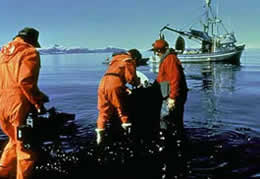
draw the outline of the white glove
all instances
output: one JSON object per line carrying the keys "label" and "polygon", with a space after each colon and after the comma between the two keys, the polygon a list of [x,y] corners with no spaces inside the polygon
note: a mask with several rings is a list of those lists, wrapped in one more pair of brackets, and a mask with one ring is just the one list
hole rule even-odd
{"label": "white glove", "polygon": [[128,88],[126,88],[126,91],[128,95],[131,95],[132,93],[132,91]]}
{"label": "white glove", "polygon": [[100,129],[96,128],[95,130],[97,135],[96,141],[98,145],[103,141],[104,136],[104,132],[105,130],[104,129]]}
{"label": "white glove", "polygon": [[131,133],[131,128],[132,124],[130,123],[122,123],[122,125],[121,125],[124,130],[129,134]]}
{"label": "white glove", "polygon": [[174,109],[175,107],[175,100],[170,98],[167,99],[167,104],[168,108],[170,111]]}

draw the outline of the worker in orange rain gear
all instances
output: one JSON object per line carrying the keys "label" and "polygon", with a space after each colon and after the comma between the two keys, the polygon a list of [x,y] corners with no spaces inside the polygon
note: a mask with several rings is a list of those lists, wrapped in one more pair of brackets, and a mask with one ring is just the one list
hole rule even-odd
{"label": "worker in orange rain gear", "polygon": [[140,83],[140,81],[136,74],[136,67],[140,60],[141,60],[142,56],[139,51],[135,49],[131,49],[125,53],[121,53],[114,55],[105,74],[101,80],[99,85],[98,92],[98,108],[99,112],[97,122],[97,126],[96,130],[97,136],[97,144],[100,144],[103,140],[104,133],[106,124],[110,121],[113,116],[117,115],[120,119],[122,123],[122,129],[128,130],[131,126],[129,119],[129,115],[127,114],[127,110],[124,105],[126,102],[126,98],[127,94],[131,91],[126,87],[126,83],[136,86]]}
{"label": "worker in orange rain gear", "polygon": [[183,116],[184,110],[184,105],[186,101],[187,97],[187,92],[188,90],[185,76],[182,65],[180,61],[177,57],[175,51],[171,48],[169,48],[168,42],[163,39],[159,39],[154,42],[152,50],[160,57],[160,62],[158,75],[156,81],[161,84],[167,82],[169,89],[169,93],[165,98],[164,102],[168,108],[168,114],[161,119],[161,128],[170,131],[175,128],[182,135],[184,128]]}
{"label": "worker in orange rain gear", "polygon": [[37,112],[42,113],[46,112],[43,103],[49,101],[48,97],[39,90],[37,85],[40,67],[40,57],[35,47],[40,47],[38,40],[39,32],[33,28],[28,27],[21,30],[15,38],[1,49],[0,56],[0,123],[2,131],[9,137],[9,140],[3,151],[0,161],[0,177],[10,177],[16,175],[16,179],[27,179],[31,174],[32,169],[36,159],[36,154],[30,149],[26,149],[22,141],[17,139],[17,127],[24,124],[29,112],[30,112],[35,108]]}

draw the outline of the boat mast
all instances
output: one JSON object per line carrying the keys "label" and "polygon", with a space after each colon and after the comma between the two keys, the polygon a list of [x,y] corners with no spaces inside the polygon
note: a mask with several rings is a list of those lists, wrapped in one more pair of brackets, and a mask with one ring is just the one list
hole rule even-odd
{"label": "boat mast", "polygon": [[209,12],[211,0],[206,0],[206,8],[207,6],[206,13],[206,24],[203,24],[204,28],[204,32],[208,33],[209,27],[210,23],[209,25],[210,20],[209,16]]}
{"label": "boat mast", "polygon": [[211,27],[211,32],[210,32],[213,37],[215,36],[214,31],[214,25],[216,25],[217,21],[216,22],[217,17],[215,17],[212,11],[211,4],[211,0],[205,0],[206,2],[206,24],[204,24],[204,32],[209,33],[209,27]]}
{"label": "boat mast", "polygon": [[[214,14],[213,15],[211,4],[211,0],[205,0],[206,4],[206,24],[205,26],[204,24],[204,30],[208,35],[209,31],[209,27],[211,28],[210,33],[212,34],[210,34],[212,38],[212,51],[215,52],[217,47],[217,42],[218,36],[219,35],[215,34],[215,25],[217,28],[217,23],[219,23],[220,22]],[[205,27],[206,26],[206,28]]]}

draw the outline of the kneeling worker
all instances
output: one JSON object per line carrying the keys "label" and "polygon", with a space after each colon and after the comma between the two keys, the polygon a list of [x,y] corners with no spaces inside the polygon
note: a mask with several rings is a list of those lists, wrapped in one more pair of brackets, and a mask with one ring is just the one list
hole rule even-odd
{"label": "kneeling worker", "polygon": [[44,113],[46,110],[43,103],[49,100],[47,96],[40,91],[37,84],[40,68],[40,58],[39,53],[36,49],[36,47],[40,47],[38,40],[39,33],[36,29],[27,27],[21,30],[15,38],[1,49],[0,56],[0,123],[2,131],[8,136],[9,140],[3,151],[0,161],[0,177],[11,177],[16,175],[16,179],[26,179],[30,177],[36,158],[36,154],[30,149],[25,148],[23,141],[17,140],[17,128],[24,124],[29,112],[36,109],[37,113]]}
{"label": "kneeling worker", "polygon": [[121,125],[123,129],[127,130],[132,125],[129,121],[129,116],[127,113],[127,109],[125,109],[124,104],[126,103],[125,99],[129,92],[129,90],[126,86],[127,83],[135,86],[139,85],[140,81],[136,74],[136,67],[142,57],[141,53],[137,49],[132,49],[126,52],[114,55],[105,74],[101,80],[99,85],[98,92],[98,108],[99,112],[97,122],[97,126],[96,130],[97,134],[97,144],[101,143],[103,139],[106,124],[115,115],[119,117],[121,121],[122,125]]}

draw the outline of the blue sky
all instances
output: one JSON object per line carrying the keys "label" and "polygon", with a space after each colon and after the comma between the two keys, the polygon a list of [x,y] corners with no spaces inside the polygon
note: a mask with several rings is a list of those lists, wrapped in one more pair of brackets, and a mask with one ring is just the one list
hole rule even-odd
{"label": "blue sky", "polygon": [[[40,42],[43,47],[48,47],[57,44],[67,47],[86,47],[91,49],[96,48],[103,48],[108,46],[126,48],[149,49],[154,40],[158,38],[160,28],[167,24],[171,24],[171,27],[175,27],[179,29],[187,27],[195,22],[202,13],[204,0],[143,0],[75,0],[71,1],[67,0],[7,0],[1,2],[0,8],[1,26],[0,30],[1,34],[0,43],[1,46],[11,40],[19,30],[26,26],[36,27],[40,32]],[[260,0],[218,0],[218,12],[228,29],[235,32],[237,39],[239,43],[245,43],[249,48],[260,47],[260,19]],[[176,37],[175,33],[167,34],[167,40],[174,45]],[[211,0],[214,4],[216,0]]]}

